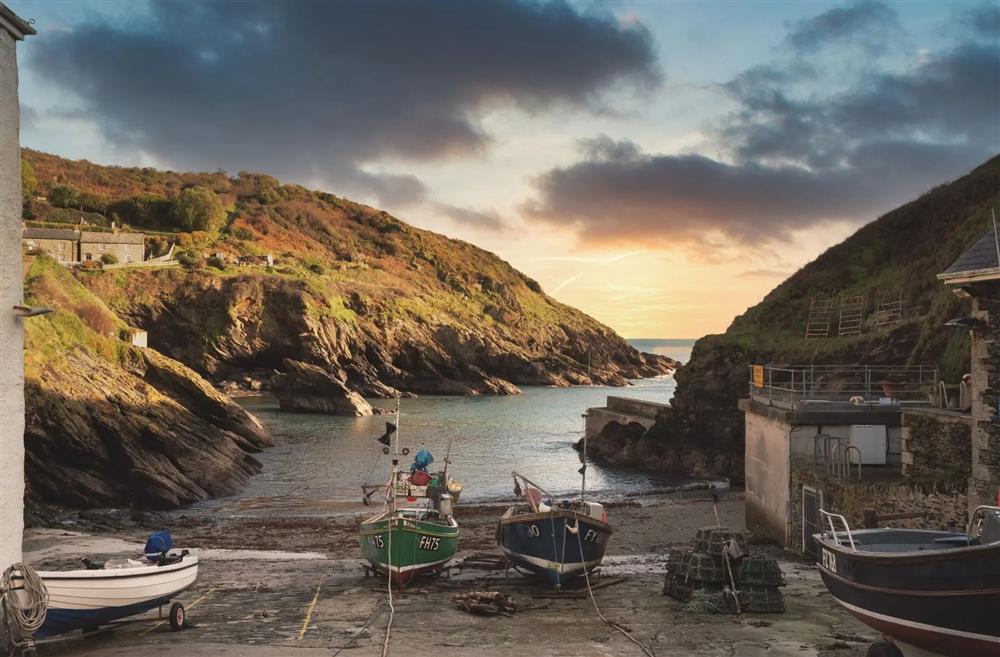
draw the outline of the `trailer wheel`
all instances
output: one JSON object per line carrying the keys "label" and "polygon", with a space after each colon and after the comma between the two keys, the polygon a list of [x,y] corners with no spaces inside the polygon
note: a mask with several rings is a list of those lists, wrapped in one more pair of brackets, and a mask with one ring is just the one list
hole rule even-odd
{"label": "trailer wheel", "polygon": [[171,605],[169,613],[169,620],[172,631],[179,631],[185,627],[186,617],[186,612],[184,606],[180,602],[176,602]]}

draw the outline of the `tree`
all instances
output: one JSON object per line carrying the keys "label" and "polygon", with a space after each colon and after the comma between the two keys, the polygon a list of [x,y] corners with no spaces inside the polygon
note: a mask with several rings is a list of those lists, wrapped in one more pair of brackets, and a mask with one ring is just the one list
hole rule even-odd
{"label": "tree", "polygon": [[37,176],[32,166],[29,162],[22,158],[20,161],[21,167],[21,174],[22,194],[24,199],[31,199],[34,195],[37,188]]}
{"label": "tree", "polygon": [[108,253],[100,255],[100,259],[103,264],[107,265],[118,264],[118,258],[114,254]]}
{"label": "tree", "polygon": [[52,206],[69,209],[79,209],[80,201],[80,192],[75,187],[68,185],[55,185],[50,190],[48,194],[48,199]]}
{"label": "tree", "polygon": [[180,228],[191,231],[197,231],[216,232],[222,228],[226,219],[226,212],[216,193],[199,185],[183,189],[174,201],[171,210],[171,217],[175,225]]}

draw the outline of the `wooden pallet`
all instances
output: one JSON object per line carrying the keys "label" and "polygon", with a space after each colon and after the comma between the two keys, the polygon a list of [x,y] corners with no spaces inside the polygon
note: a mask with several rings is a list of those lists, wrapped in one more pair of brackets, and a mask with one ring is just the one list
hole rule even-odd
{"label": "wooden pallet", "polygon": [[880,296],[876,305],[875,321],[876,327],[880,329],[888,327],[901,321],[903,312],[903,302],[901,293],[885,294]]}
{"label": "wooden pallet", "polygon": [[862,331],[864,315],[864,304],[865,300],[863,295],[858,296],[842,297],[841,299],[838,332],[839,336],[853,336],[860,335]]}
{"label": "wooden pallet", "polygon": [[832,319],[835,299],[831,298],[823,299],[818,297],[814,297],[810,304],[809,316],[807,322],[805,338],[824,338],[829,337],[830,325]]}

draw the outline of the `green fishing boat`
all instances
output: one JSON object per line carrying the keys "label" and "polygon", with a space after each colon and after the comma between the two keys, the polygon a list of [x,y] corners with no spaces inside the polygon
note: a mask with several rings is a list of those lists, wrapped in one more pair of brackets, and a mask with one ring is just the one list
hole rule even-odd
{"label": "green fishing boat", "polygon": [[[399,455],[409,455],[408,449],[400,450],[398,432],[399,416],[397,403],[396,424],[387,423],[386,433],[379,439],[385,446],[383,453],[393,453],[391,478],[387,484],[363,485],[364,500],[367,504],[374,493],[379,492],[385,496],[385,505],[382,511],[362,522],[359,535],[359,543],[363,557],[375,571],[387,574],[397,586],[404,586],[418,576],[441,571],[454,556],[458,547],[459,527],[453,516],[453,506],[460,495],[463,486],[448,476],[448,456],[443,471],[432,474],[427,470],[434,457],[425,449],[419,450],[409,471],[399,471]],[[394,450],[389,448],[390,437],[396,435]]]}

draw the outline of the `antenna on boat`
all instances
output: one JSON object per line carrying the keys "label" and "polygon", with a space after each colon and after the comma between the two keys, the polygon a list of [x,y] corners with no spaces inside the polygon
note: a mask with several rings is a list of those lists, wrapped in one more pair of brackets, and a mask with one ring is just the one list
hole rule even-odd
{"label": "antenna on boat", "polygon": [[583,440],[583,448],[580,457],[582,464],[581,468],[577,471],[581,474],[582,479],[581,482],[581,502],[585,501],[586,479],[587,463],[586,458],[587,438],[587,434],[585,430]]}

